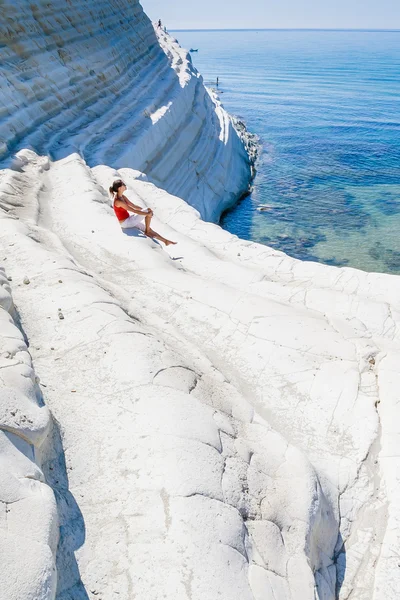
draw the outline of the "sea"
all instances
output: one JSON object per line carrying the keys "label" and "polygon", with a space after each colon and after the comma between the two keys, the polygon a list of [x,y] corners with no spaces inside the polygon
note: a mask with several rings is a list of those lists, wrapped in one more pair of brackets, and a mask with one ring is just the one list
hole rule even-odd
{"label": "sea", "polygon": [[293,257],[332,265],[356,267],[364,270],[400,274],[400,31],[298,30],[213,30],[209,31],[176,31],[172,33],[184,48],[195,50],[191,54],[194,65],[201,72],[208,87],[218,89],[223,106],[232,114],[242,118],[250,131],[259,135],[261,146],[253,192],[221,217],[221,226],[242,238],[261,243],[283,251]]}

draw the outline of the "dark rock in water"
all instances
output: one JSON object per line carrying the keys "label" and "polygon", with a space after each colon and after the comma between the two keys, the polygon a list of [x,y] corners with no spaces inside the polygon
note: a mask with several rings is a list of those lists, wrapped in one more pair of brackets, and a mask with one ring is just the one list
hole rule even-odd
{"label": "dark rock in water", "polygon": [[388,271],[395,273],[400,273],[400,251],[393,250],[385,247],[380,241],[378,241],[369,249],[368,253],[374,260],[378,260],[383,262]]}
{"label": "dark rock in water", "polygon": [[315,242],[311,239],[303,238],[299,238],[298,243],[301,247],[306,248],[310,248],[314,246],[316,242]]}
{"label": "dark rock in water", "polygon": [[312,262],[320,262],[320,261],[319,257],[313,254],[309,253],[305,253],[304,255],[301,255],[295,258],[298,258],[305,261]]}
{"label": "dark rock in water", "polygon": [[369,249],[368,253],[374,260],[378,260],[381,258],[384,251],[384,248],[381,242],[376,242],[374,246]]}
{"label": "dark rock in water", "polygon": [[273,242],[273,241],[270,237],[264,236],[260,239],[260,241],[261,243],[267,245],[267,246],[271,246]]}
{"label": "dark rock in water", "polygon": [[400,198],[395,197],[389,192],[384,192],[375,202],[377,207],[380,212],[386,216],[394,215],[400,213]]}
{"label": "dark rock in water", "polygon": [[275,239],[269,239],[265,237],[262,238],[262,242],[286,253],[290,256],[298,259],[318,261],[321,260],[315,255],[310,253],[310,249],[314,247],[318,243],[326,240],[326,235],[318,231],[314,231],[311,235],[307,236],[302,235],[296,236],[291,236],[285,233],[283,234],[278,234]]}
{"label": "dark rock in water", "polygon": [[324,189],[322,198],[320,188],[310,189],[310,180],[304,180],[300,178],[288,180],[281,180],[275,183],[280,192],[274,200],[274,209],[267,216],[277,222],[301,223],[303,229],[309,227],[304,215],[310,215],[309,226],[313,233],[318,230],[324,232],[328,229],[332,229],[344,236],[353,231],[365,228],[370,220],[371,216],[358,202],[355,196],[349,193],[345,189],[335,188],[328,190]]}
{"label": "dark rock in water", "polygon": [[326,265],[341,267],[346,266],[348,265],[350,261],[347,259],[338,259],[334,257],[332,257],[328,259],[324,259],[324,264],[328,264]]}
{"label": "dark rock in water", "polygon": [[271,211],[275,208],[271,205],[261,205],[256,209],[260,212],[267,212]]}
{"label": "dark rock in water", "polygon": [[398,251],[387,250],[387,253],[385,257],[385,264],[391,272],[399,272],[400,270],[400,252]]}

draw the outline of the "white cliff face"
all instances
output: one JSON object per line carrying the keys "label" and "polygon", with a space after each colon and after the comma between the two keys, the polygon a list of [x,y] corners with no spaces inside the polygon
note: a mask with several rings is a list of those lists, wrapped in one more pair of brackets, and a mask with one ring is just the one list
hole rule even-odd
{"label": "white cliff face", "polygon": [[54,599],[57,582],[55,559],[58,537],[58,522],[56,504],[52,490],[46,485],[40,462],[40,451],[49,429],[49,410],[42,404],[40,391],[23,335],[16,323],[17,315],[13,305],[9,283],[2,267],[0,273],[0,539],[1,573],[0,597],[5,600],[34,600],[38,599],[49,600]]}
{"label": "white cliff face", "polygon": [[[151,598],[264,600],[270,598],[315,600],[353,597],[358,600],[395,598],[400,581],[397,566],[399,494],[397,405],[399,340],[399,278],[299,262],[266,247],[243,241],[200,219],[196,211],[129,169],[89,168],[77,154],[50,165],[27,151],[20,155],[21,172],[2,171],[0,249],[19,258],[7,265],[38,375],[45,386],[45,399],[61,429],[63,449],[58,444],[47,455],[44,471],[57,494],[62,529],[58,557],[58,599],[83,598],[93,590],[104,598]],[[117,176],[125,178],[132,201],[155,209],[155,229],[179,242],[166,252],[152,241],[120,232],[104,188]],[[21,283],[27,274],[31,285]]]}
{"label": "white cliff face", "polygon": [[155,30],[137,0],[121,0],[117,2],[42,0],[34,3],[21,0],[17,2],[3,2],[0,26],[0,41],[3,59],[0,65],[0,158],[6,165],[11,155],[21,148],[30,147],[40,153],[60,158],[77,150],[90,166],[105,164],[118,168],[129,167],[143,171],[160,187],[182,198],[199,210],[204,219],[216,221],[224,208],[230,207],[247,188],[250,175],[248,158],[228,115],[204,87],[202,78],[192,66],[190,57],[166,32]]}
{"label": "white cliff face", "polygon": [[[269,248],[243,241],[200,218],[216,219],[248,184],[248,162],[227,114],[205,89],[185,52],[165,33],[156,34],[138,2],[70,2],[3,3],[0,30],[3,60],[0,66],[0,137],[5,165],[13,152],[24,146],[57,160],[23,149],[9,168],[0,171],[0,256],[6,274],[0,274],[1,368],[0,518],[2,567],[0,600],[116,600],[270,600],[395,600],[400,585],[399,552],[400,545],[399,402],[400,278],[299,262]],[[123,235],[112,211],[106,189],[119,176],[128,183],[128,198],[155,211],[154,229],[179,243],[168,250],[130,230]],[[18,313],[13,309],[9,279]]]}
{"label": "white cliff face", "polygon": [[[80,576],[86,589],[111,599],[116,591],[124,598],[183,598],[261,599],[278,590],[282,598],[314,598],[314,569],[327,574],[326,594],[332,597],[336,571],[331,559],[337,539],[337,516],[321,488],[316,473],[306,456],[270,427],[202,349],[191,340],[199,326],[188,332],[166,326],[162,305],[175,306],[171,291],[176,287],[183,299],[201,290],[194,283],[195,272],[187,274],[152,243],[121,235],[92,173],[76,155],[43,171],[46,163],[27,152],[21,156],[25,172],[4,172],[1,199],[18,221],[3,213],[1,251],[11,246],[18,258],[11,268],[16,295],[48,404],[62,430],[65,455],[56,447],[46,455],[45,474],[58,495],[62,533],[58,554],[58,598],[84,598]],[[88,248],[80,247],[86,255],[97,254],[102,273],[95,277],[65,249],[71,243],[75,248],[75,236],[69,233],[69,219],[63,219],[65,194],[73,181],[85,187],[99,212],[90,222]],[[106,222],[115,235],[107,237],[115,257],[110,263],[90,239]],[[106,275],[110,267],[126,277],[127,289]],[[159,296],[159,308],[144,308],[148,294]],[[24,206],[12,209],[14,191],[25,198]],[[150,269],[148,284],[137,271],[140,263]],[[58,203],[55,215],[47,201],[49,190]],[[202,310],[211,310],[221,292],[229,292],[223,287]],[[127,264],[132,273],[117,264],[128,249]],[[29,288],[21,282],[22,272],[30,274]],[[92,208],[76,196],[82,212]],[[74,221],[75,205],[64,207]],[[111,170],[102,168],[98,177],[113,175]],[[296,480],[297,496],[292,495],[293,476]],[[192,243],[188,237],[186,246],[190,256]],[[177,200],[163,192],[166,202]],[[133,307],[130,286],[135,286]],[[46,188],[46,199],[37,191]],[[153,278],[159,272],[159,284]],[[58,234],[59,223],[64,233]]]}

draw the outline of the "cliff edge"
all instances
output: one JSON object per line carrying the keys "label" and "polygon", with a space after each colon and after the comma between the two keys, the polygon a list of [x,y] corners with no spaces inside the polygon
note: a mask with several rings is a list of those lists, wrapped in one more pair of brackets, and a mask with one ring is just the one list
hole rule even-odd
{"label": "cliff edge", "polygon": [[12,154],[24,147],[57,159],[77,151],[90,166],[105,164],[118,168],[127,167],[143,171],[159,186],[197,208],[203,219],[217,221],[222,211],[234,204],[247,187],[250,179],[249,159],[228,115],[219,102],[206,90],[201,76],[192,65],[190,55],[167,33],[160,29],[155,29],[137,0],[101,1],[55,0],[51,2],[21,0],[2,3],[2,18],[0,24],[0,41],[2,56],[0,67],[0,164],[7,165]]}

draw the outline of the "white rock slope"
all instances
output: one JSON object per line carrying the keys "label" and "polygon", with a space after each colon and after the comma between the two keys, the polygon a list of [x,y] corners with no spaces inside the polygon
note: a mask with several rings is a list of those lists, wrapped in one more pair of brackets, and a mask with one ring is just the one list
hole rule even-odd
{"label": "white rock slope", "polygon": [[[0,26],[0,136],[3,168],[0,172],[0,274],[0,503],[1,551],[0,600],[335,600],[396,600],[400,586],[399,356],[400,278],[299,262],[266,247],[240,240],[199,217],[214,220],[247,187],[249,168],[243,147],[218,101],[210,96],[185,52],[166,33],[157,34],[135,0],[46,2],[3,2]],[[105,191],[117,176],[127,181],[129,198],[155,210],[154,228],[179,243],[167,250],[134,232],[121,233]]]}
{"label": "white rock slope", "polygon": [[59,158],[77,150],[90,165],[108,164],[118,168],[129,167],[144,171],[160,186],[196,207],[207,220],[218,220],[221,210],[233,204],[247,188],[250,174],[248,158],[227,114],[216,99],[212,98],[204,86],[202,78],[192,66],[190,57],[167,33],[159,32],[159,39],[137,0],[122,0],[110,2],[102,0],[52,0],[6,2],[1,4],[0,43],[2,60],[0,64],[0,158],[7,165],[10,155],[20,148],[30,147],[39,152]]}
{"label": "white rock slope", "polygon": [[[399,339],[399,278],[298,262],[268,248],[245,242],[204,221],[186,203],[139,179],[134,171],[99,167],[91,170],[76,154],[51,165],[26,152],[21,156],[22,172],[3,171],[0,202],[7,210],[1,222],[1,250],[11,247],[18,259],[11,267],[15,296],[49,406],[61,425],[64,456],[58,447],[48,459],[46,473],[58,497],[62,540],[58,554],[60,600],[85,598],[92,589],[108,600],[119,594],[123,598],[241,599],[395,599],[398,587],[399,497],[397,404]],[[149,240],[121,233],[103,188],[118,174],[129,183],[128,195],[143,205],[152,205],[158,218],[155,227],[179,242],[170,256]],[[60,478],[60,465],[64,459],[68,480]],[[18,207],[13,194],[24,200]],[[21,283],[27,274],[31,285]]]}
{"label": "white rock slope", "polygon": [[[5,600],[49,600],[54,598],[57,580],[55,565],[55,557],[58,540],[58,523],[55,499],[51,489],[46,485],[40,463],[40,450],[49,429],[49,412],[42,402],[31,360],[23,335],[14,320],[17,316],[12,301],[8,280],[2,267],[0,273],[0,544],[1,572],[0,597]],[[11,253],[7,252],[6,258],[11,259]]]}

